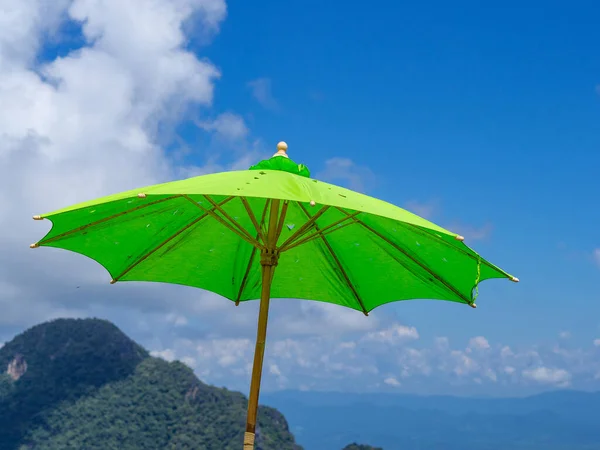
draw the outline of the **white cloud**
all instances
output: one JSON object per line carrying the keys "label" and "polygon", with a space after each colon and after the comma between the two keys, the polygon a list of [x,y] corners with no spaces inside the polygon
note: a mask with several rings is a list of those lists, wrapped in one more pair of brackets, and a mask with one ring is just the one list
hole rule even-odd
{"label": "white cloud", "polygon": [[429,375],[433,371],[429,361],[430,357],[427,351],[418,350],[414,348],[408,347],[401,351],[397,359],[398,364],[401,368],[401,374],[404,379],[415,374],[422,375]]}
{"label": "white cloud", "polygon": [[523,371],[523,376],[534,381],[545,384],[551,384],[560,387],[565,387],[570,385],[571,375],[566,369],[560,369],[544,367],[538,367],[533,369],[528,369]]}
{"label": "white cloud", "polygon": [[234,141],[246,138],[249,132],[244,120],[242,117],[233,113],[227,112],[221,114],[214,119],[209,121],[198,121],[197,125],[204,130],[216,133],[219,136],[225,139]]}
{"label": "white cloud", "polygon": [[172,324],[176,326],[183,326],[188,324],[188,322],[187,318],[181,315],[174,313],[170,313],[166,315],[165,319],[167,322]]}
{"label": "white cloud", "polygon": [[[7,6],[11,13],[0,20],[0,44],[0,181],[1,228],[6,231],[0,239],[3,250],[0,263],[4,269],[0,274],[0,306],[3,311],[1,322],[28,325],[57,315],[80,315],[87,308],[73,296],[74,284],[94,289],[108,277],[97,265],[78,256],[46,249],[30,251],[27,246],[47,231],[49,224],[32,222],[31,216],[109,193],[171,179],[176,170],[159,145],[158,126],[174,126],[189,108],[211,106],[214,84],[220,75],[214,65],[186,50],[187,39],[182,29],[194,19],[195,29],[215,31],[226,12],[224,0],[133,0],[126,2],[114,0],[11,0]],[[59,40],[61,20],[80,21],[87,44],[63,56],[36,66],[34,62],[49,32]],[[114,302],[110,295],[98,295],[87,303],[105,299]],[[113,296],[124,291],[111,290]]]}
{"label": "white cloud", "polygon": [[[236,114],[209,111],[220,72],[214,64],[189,51],[190,31],[205,36],[216,33],[227,12],[224,0],[5,0],[3,5],[10,14],[0,16],[0,225],[3,231],[0,237],[0,325],[3,330],[21,328],[56,317],[95,316],[111,318],[166,360],[180,359],[205,379],[246,389],[253,353],[258,302],[244,304],[237,308],[218,296],[190,288],[142,283],[108,285],[108,274],[94,262],[70,253],[47,248],[32,251],[27,246],[48,231],[49,223],[32,221],[30,216],[98,196],[187,175],[249,166],[262,150],[260,141],[246,142],[250,133],[244,120]],[[474,377],[484,383],[537,378],[574,381],[600,372],[598,359],[587,353],[554,353],[532,348],[517,350],[490,346],[483,337],[474,338],[465,350],[453,350],[447,338],[439,338],[428,348],[414,326],[390,322],[377,312],[365,317],[359,312],[315,302],[284,300],[273,302],[266,353],[266,387],[351,388],[368,384],[375,374],[385,384],[402,381],[402,387],[409,389],[426,379],[434,386],[472,385]],[[213,118],[198,124],[215,135],[243,141],[244,154],[236,154],[233,162],[220,155],[197,166],[179,166],[163,148],[163,130],[175,127],[185,116]],[[36,64],[46,36],[60,40],[62,19],[81,23],[86,45],[51,61]],[[332,158],[318,177],[340,182],[362,191],[375,179],[371,171],[345,158]],[[277,106],[266,79],[253,83],[254,93],[266,106]],[[531,371],[551,358],[553,369]],[[575,356],[582,366],[566,372]]]}
{"label": "white cloud", "polygon": [[600,337],[599,339],[595,339],[593,342],[594,346],[596,347],[600,347]]}
{"label": "white cloud", "polygon": [[507,366],[503,368],[503,370],[506,374],[511,375],[516,372],[516,369],[514,367],[510,366]]}
{"label": "white cloud", "polygon": [[449,349],[450,343],[448,337],[435,337],[434,340],[435,347],[439,350],[444,351]]}
{"label": "white cloud", "polygon": [[486,338],[482,336],[476,336],[478,337],[471,338],[468,345],[468,349],[481,350],[486,350],[490,348],[490,345]]}
{"label": "white cloud", "polygon": [[273,303],[273,309],[279,320],[270,329],[277,334],[284,333],[289,336],[294,335],[309,335],[340,334],[373,330],[380,324],[376,314],[371,314],[368,318],[358,311],[327,303],[301,300],[285,300],[285,305],[278,301]]}
{"label": "white cloud", "polygon": [[181,362],[193,369],[196,367],[197,363],[196,359],[192,357],[186,356],[181,358]]}
{"label": "white cloud", "polygon": [[271,364],[269,367],[269,372],[274,375],[279,376],[281,375],[281,372],[279,368],[276,364]]}
{"label": "white cloud", "polygon": [[[354,390],[359,386],[379,389],[387,385],[409,392],[469,393],[490,391],[510,393],[520,389],[524,392],[537,392],[545,386],[566,387],[586,386],[600,370],[600,364],[593,352],[574,349],[567,354],[556,354],[551,346],[542,348],[530,347],[512,349],[507,346],[486,346],[484,340],[474,338],[466,349],[453,349],[446,338],[434,338],[429,344],[422,339],[416,340],[416,328],[395,324],[379,324],[378,329],[349,332],[341,341],[338,333],[302,334],[290,336],[269,333],[265,352],[264,389],[298,389],[303,386],[308,389],[339,390]],[[173,349],[164,357],[182,356],[194,359],[197,374],[208,382],[246,391],[253,357],[255,331],[250,326],[244,336],[236,339],[206,337],[198,339],[180,339],[155,347]],[[381,376],[379,384],[373,382],[373,376]]]}
{"label": "white cloud", "polygon": [[218,339],[206,340],[199,343],[196,348],[198,358],[204,361],[215,363],[222,368],[226,368],[232,366],[244,366],[252,361],[254,346],[250,339]]}
{"label": "white cloud", "polygon": [[152,351],[150,352],[152,356],[156,357],[161,358],[169,362],[175,361],[176,357],[176,356],[175,352],[171,349],[163,349],[165,350],[157,351]]}
{"label": "white cloud", "polygon": [[363,192],[369,188],[375,181],[375,176],[371,170],[367,167],[358,165],[349,158],[339,157],[329,159],[325,163],[325,168],[321,171],[317,173],[315,177],[324,181],[334,183],[338,183],[356,191]]}
{"label": "white cloud", "polygon": [[426,219],[431,220],[433,216],[439,209],[439,203],[437,200],[425,202],[421,202],[414,200],[406,202],[405,209],[417,215]]}
{"label": "white cloud", "polygon": [[40,46],[39,34],[46,33],[54,34],[59,26],[63,13],[71,0],[3,0],[3,13],[0,17],[0,66],[5,70],[27,66],[33,61]]}
{"label": "white cloud", "polygon": [[393,387],[397,387],[401,385],[401,383],[395,377],[391,376],[386,378],[385,377],[384,382],[385,384]]}
{"label": "white cloud", "polygon": [[484,372],[484,374],[487,378],[493,382],[496,382],[498,378],[496,372],[490,368],[486,368]]}
{"label": "white cloud", "polygon": [[250,89],[253,96],[263,107],[273,110],[277,110],[279,107],[278,103],[274,97],[272,93],[272,83],[270,78],[263,77],[248,82],[247,85]]}
{"label": "white cloud", "polygon": [[370,332],[363,337],[364,341],[373,341],[391,344],[396,344],[418,339],[419,335],[415,327],[410,327],[398,324],[394,324],[387,328]]}
{"label": "white cloud", "polygon": [[559,334],[559,338],[564,339],[569,339],[571,337],[571,333],[568,331],[561,331]]}
{"label": "white cloud", "polygon": [[463,351],[454,350],[450,352],[450,356],[454,363],[453,372],[459,377],[471,374],[480,371],[480,365],[472,358],[466,355]]}

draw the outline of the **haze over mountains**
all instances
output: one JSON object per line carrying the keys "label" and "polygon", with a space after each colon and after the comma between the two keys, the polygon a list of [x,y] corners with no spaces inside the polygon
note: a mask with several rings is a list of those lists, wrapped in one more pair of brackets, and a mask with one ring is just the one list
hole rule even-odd
{"label": "haze over mountains", "polygon": [[559,391],[523,398],[466,398],[446,396],[422,396],[379,394],[354,394],[326,392],[281,391],[263,394],[263,402],[277,408],[286,416],[297,439],[305,448],[313,450],[327,450],[349,441],[367,442],[387,450],[398,449],[495,450],[509,449],[530,450],[544,449],[553,450],[583,450],[600,449],[600,394],[572,391]]}

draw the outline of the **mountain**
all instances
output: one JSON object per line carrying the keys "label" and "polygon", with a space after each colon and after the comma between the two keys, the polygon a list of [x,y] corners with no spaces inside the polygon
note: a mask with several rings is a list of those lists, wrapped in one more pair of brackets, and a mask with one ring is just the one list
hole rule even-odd
{"label": "mountain", "polygon": [[384,449],[372,447],[367,445],[354,443],[345,447],[341,450],[382,450]]}
{"label": "mountain", "polygon": [[[33,327],[0,348],[0,450],[145,450],[238,450],[242,443],[247,401],[242,394],[204,384],[197,379],[190,368],[178,362],[169,363],[153,357],[109,322],[96,319],[60,319]],[[260,406],[257,450],[301,450],[300,443],[308,450],[336,450],[351,442],[368,442],[375,447],[350,443],[343,450],[505,450],[600,450],[600,429],[597,425],[600,408],[600,393],[561,391],[524,398],[462,398],[458,397],[282,391],[262,394],[262,402],[272,407]],[[297,443],[288,425],[297,437]]]}
{"label": "mountain", "polygon": [[600,428],[597,423],[600,410],[600,393],[559,391],[523,398],[465,398],[446,396],[429,396],[378,394],[354,394],[331,392],[307,392],[281,391],[262,395],[263,402],[277,408],[284,413],[299,443],[311,450],[328,450],[341,447],[348,442],[367,442],[388,450],[442,449],[447,450],[536,450],[600,450]]}
{"label": "mountain", "polygon": [[[0,349],[0,368],[7,368],[0,376],[0,449],[5,450],[114,450],[171,449],[184,450],[237,450],[242,447],[247,401],[242,394],[204,384],[197,379],[190,368],[178,362],[170,363],[150,356],[146,350],[131,340],[110,322],[96,319],[60,319],[33,327],[15,338]],[[283,415],[273,408],[260,406],[257,433],[257,450],[303,450],[295,442]]]}

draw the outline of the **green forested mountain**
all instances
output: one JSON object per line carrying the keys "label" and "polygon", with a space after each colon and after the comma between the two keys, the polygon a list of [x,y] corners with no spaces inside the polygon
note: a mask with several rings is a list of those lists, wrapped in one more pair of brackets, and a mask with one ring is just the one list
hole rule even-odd
{"label": "green forested mountain", "polygon": [[[0,349],[0,450],[63,450],[74,449],[131,450],[135,449],[170,450],[240,450],[243,439],[247,399],[242,394],[207,385],[199,381],[188,367],[178,362],[169,363],[150,356],[147,351],[128,338],[114,324],[98,319],[61,319],[36,326],[16,337]],[[302,450],[295,442],[284,417],[276,409],[261,407],[257,432],[257,450]]]}

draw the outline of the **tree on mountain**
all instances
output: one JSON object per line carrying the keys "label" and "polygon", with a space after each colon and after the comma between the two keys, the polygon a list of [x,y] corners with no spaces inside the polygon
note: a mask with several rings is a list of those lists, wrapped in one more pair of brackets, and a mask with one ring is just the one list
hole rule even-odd
{"label": "tree on mountain", "polygon": [[373,447],[368,445],[353,443],[343,448],[342,450],[383,450],[382,448],[378,447]]}

